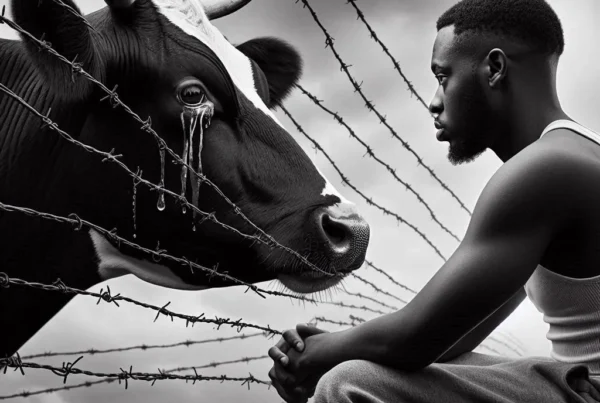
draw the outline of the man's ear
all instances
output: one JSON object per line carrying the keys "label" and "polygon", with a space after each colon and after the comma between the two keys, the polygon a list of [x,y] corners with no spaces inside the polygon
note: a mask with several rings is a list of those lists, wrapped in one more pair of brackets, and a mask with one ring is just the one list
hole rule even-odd
{"label": "man's ear", "polygon": [[302,60],[300,55],[291,45],[277,38],[264,37],[262,38],[255,38],[237,46],[238,49],[257,64],[265,75],[269,86],[269,101],[267,105],[269,108],[273,108],[283,101],[291,92],[291,91],[300,78],[302,73]]}
{"label": "man's ear", "polygon": [[502,83],[506,76],[508,68],[508,62],[507,57],[503,50],[497,48],[493,48],[488,54],[487,58],[489,75],[488,80],[490,87],[495,88],[499,86]]}

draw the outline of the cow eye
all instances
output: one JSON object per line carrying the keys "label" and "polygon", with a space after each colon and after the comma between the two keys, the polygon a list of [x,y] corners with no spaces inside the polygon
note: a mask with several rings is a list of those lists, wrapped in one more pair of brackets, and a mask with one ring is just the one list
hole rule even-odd
{"label": "cow eye", "polygon": [[178,91],[178,97],[181,103],[182,103],[186,106],[197,106],[206,101],[207,100],[206,93],[204,89],[201,85],[197,83],[192,82],[181,85]]}

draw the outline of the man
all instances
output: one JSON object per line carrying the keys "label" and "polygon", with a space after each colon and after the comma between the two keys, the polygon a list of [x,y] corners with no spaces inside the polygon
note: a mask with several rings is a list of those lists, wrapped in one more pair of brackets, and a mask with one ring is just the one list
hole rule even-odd
{"label": "man", "polygon": [[[281,341],[268,351],[275,363],[269,374],[277,391],[288,402],[303,402],[315,392],[315,402],[600,402],[600,360],[600,136],[571,120],[560,106],[556,90],[557,63],[565,45],[560,20],[545,0],[463,0],[444,13],[438,21],[431,68],[440,85],[429,108],[435,116],[438,140],[449,142],[449,159],[455,164],[471,161],[486,149],[491,149],[504,163],[482,191],[464,239],[456,251],[411,302],[399,311],[374,319],[347,330],[329,333],[302,324],[285,333]],[[472,352],[528,295],[551,327],[547,336],[552,342],[552,358],[527,358],[516,360],[478,354]]]}

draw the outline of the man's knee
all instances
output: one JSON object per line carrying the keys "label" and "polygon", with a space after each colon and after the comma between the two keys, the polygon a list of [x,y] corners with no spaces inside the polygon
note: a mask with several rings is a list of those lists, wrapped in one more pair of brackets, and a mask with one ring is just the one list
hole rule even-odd
{"label": "man's knee", "polygon": [[[335,367],[323,376],[320,380],[315,391],[314,400],[315,403],[329,403],[333,402],[346,403],[355,401],[360,396],[364,397],[371,395],[370,389],[377,386],[379,365],[367,361],[357,360],[344,362]],[[375,402],[378,400],[371,400]]]}

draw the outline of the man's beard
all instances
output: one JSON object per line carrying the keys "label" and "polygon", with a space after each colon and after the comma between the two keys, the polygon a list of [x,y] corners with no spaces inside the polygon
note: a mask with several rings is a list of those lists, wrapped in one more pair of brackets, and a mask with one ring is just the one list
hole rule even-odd
{"label": "man's beard", "polygon": [[460,100],[463,105],[465,120],[465,124],[459,133],[455,133],[456,137],[449,140],[449,147],[448,158],[451,163],[455,165],[471,162],[484,152],[490,146],[490,128],[492,120],[492,114],[488,106],[484,93],[474,75],[470,89]]}

